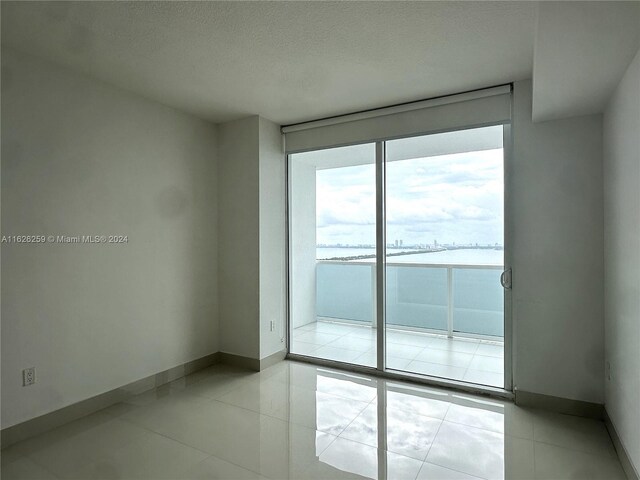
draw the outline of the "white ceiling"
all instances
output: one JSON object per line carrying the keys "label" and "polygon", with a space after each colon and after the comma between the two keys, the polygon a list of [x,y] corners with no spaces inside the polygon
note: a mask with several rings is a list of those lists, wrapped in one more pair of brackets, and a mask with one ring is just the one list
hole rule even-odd
{"label": "white ceiling", "polygon": [[[627,13],[640,3],[603,2],[588,17],[588,29],[582,25],[584,18],[570,12],[586,8],[579,2],[567,2],[559,7],[565,13],[554,19],[553,4],[543,5],[536,34],[536,2],[344,2],[234,2],[2,2],[2,44],[50,60],[211,121],[225,122],[257,113],[283,125],[525,79],[534,76],[534,110],[540,118],[570,115],[579,107],[600,109],[619,79],[621,66],[634,48],[633,17]],[[590,47],[601,39],[606,39],[600,49]],[[593,33],[584,43],[585,29]],[[533,56],[536,47],[535,70]]]}
{"label": "white ceiling", "polygon": [[533,120],[538,121],[601,112],[639,47],[640,41],[640,2],[540,2],[534,53],[533,99]]}
{"label": "white ceiling", "polygon": [[15,48],[59,63],[209,120],[220,122],[255,114],[286,124],[473,89],[531,77],[535,5],[527,2],[101,2],[2,2],[2,42]]}

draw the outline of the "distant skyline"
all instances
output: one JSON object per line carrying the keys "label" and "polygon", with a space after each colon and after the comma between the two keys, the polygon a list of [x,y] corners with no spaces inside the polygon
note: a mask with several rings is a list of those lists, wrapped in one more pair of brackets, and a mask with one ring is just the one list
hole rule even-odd
{"label": "distant skyline", "polygon": [[[387,166],[387,243],[391,244],[400,239],[404,245],[423,244],[433,245],[435,240],[440,244],[503,244],[503,149],[497,149],[389,162]],[[318,170],[316,176],[317,202],[316,206],[317,244],[375,244],[375,166],[371,164],[322,170]]]}

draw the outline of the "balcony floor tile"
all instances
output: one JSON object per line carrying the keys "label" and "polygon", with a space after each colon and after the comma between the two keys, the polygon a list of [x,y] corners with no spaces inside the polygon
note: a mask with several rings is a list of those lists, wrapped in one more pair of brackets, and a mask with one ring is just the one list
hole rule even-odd
{"label": "balcony floor tile", "polygon": [[[448,338],[447,336],[403,329],[387,328],[387,368],[404,371],[497,387],[503,387],[503,343],[496,341],[464,337]],[[291,349],[291,353],[372,367],[376,366],[376,330],[369,325],[362,325],[319,318],[316,322],[294,329]]]}

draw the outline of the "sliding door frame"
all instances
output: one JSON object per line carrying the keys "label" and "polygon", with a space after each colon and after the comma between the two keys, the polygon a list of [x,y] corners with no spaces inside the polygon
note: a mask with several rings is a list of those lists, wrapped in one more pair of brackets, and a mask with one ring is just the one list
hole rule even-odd
{"label": "sliding door frame", "polygon": [[393,140],[500,125],[503,127],[503,189],[504,237],[504,271],[510,270],[512,263],[511,249],[512,229],[513,222],[511,217],[509,181],[511,172],[512,138],[512,122],[507,122],[482,124],[448,130],[380,139],[375,141],[376,199],[376,247],[375,324],[377,332],[376,337],[376,367],[367,366],[291,353],[292,302],[291,289],[291,212],[291,155],[301,152],[285,153],[286,206],[285,238],[286,248],[286,350],[288,359],[365,374],[373,374],[383,378],[412,382],[417,384],[447,388],[470,393],[489,395],[498,398],[513,399],[513,365],[514,361],[512,346],[513,335],[512,296],[511,288],[503,288],[504,296],[504,387],[500,388],[396,370],[387,370],[386,365],[386,211],[385,205],[386,195],[386,142]]}
{"label": "sliding door frame", "polygon": [[386,195],[386,142],[379,140],[376,144],[376,156],[375,160],[376,178],[376,263],[375,267],[376,273],[375,295],[376,313],[375,322],[377,331],[376,335],[377,347],[376,352],[377,356],[376,369],[380,372],[386,371],[386,294],[385,290],[386,284],[386,209],[385,205]]}
{"label": "sliding door frame", "polygon": [[[509,288],[503,288],[504,314],[504,334],[503,347],[504,369],[504,390],[513,391],[513,376],[515,357],[513,353],[514,328],[513,321],[512,292],[512,275],[513,255],[511,246],[514,233],[513,230],[515,223],[512,215],[510,182],[513,163],[512,162],[513,143],[512,138],[512,122],[503,124],[503,195],[504,249],[503,268],[505,272],[509,272]],[[513,119],[513,110],[511,117]]]}
{"label": "sliding door frame", "polygon": [[[291,236],[291,184],[290,165],[291,163],[290,154],[285,153],[285,248],[285,273],[286,277],[285,282],[285,333],[284,337],[285,343],[286,358],[291,357],[291,338],[292,334],[291,330],[292,324],[291,318],[292,306],[291,283],[291,243],[292,245]],[[285,150],[284,135],[283,137],[283,150]]]}

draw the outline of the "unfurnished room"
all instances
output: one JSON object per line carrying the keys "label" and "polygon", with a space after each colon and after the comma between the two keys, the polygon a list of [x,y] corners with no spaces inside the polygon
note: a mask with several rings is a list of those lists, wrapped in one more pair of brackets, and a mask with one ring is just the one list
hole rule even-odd
{"label": "unfurnished room", "polygon": [[1,228],[0,235],[1,479],[152,480],[231,479],[312,480],[368,479],[385,480],[640,480],[640,1],[1,1]]}

